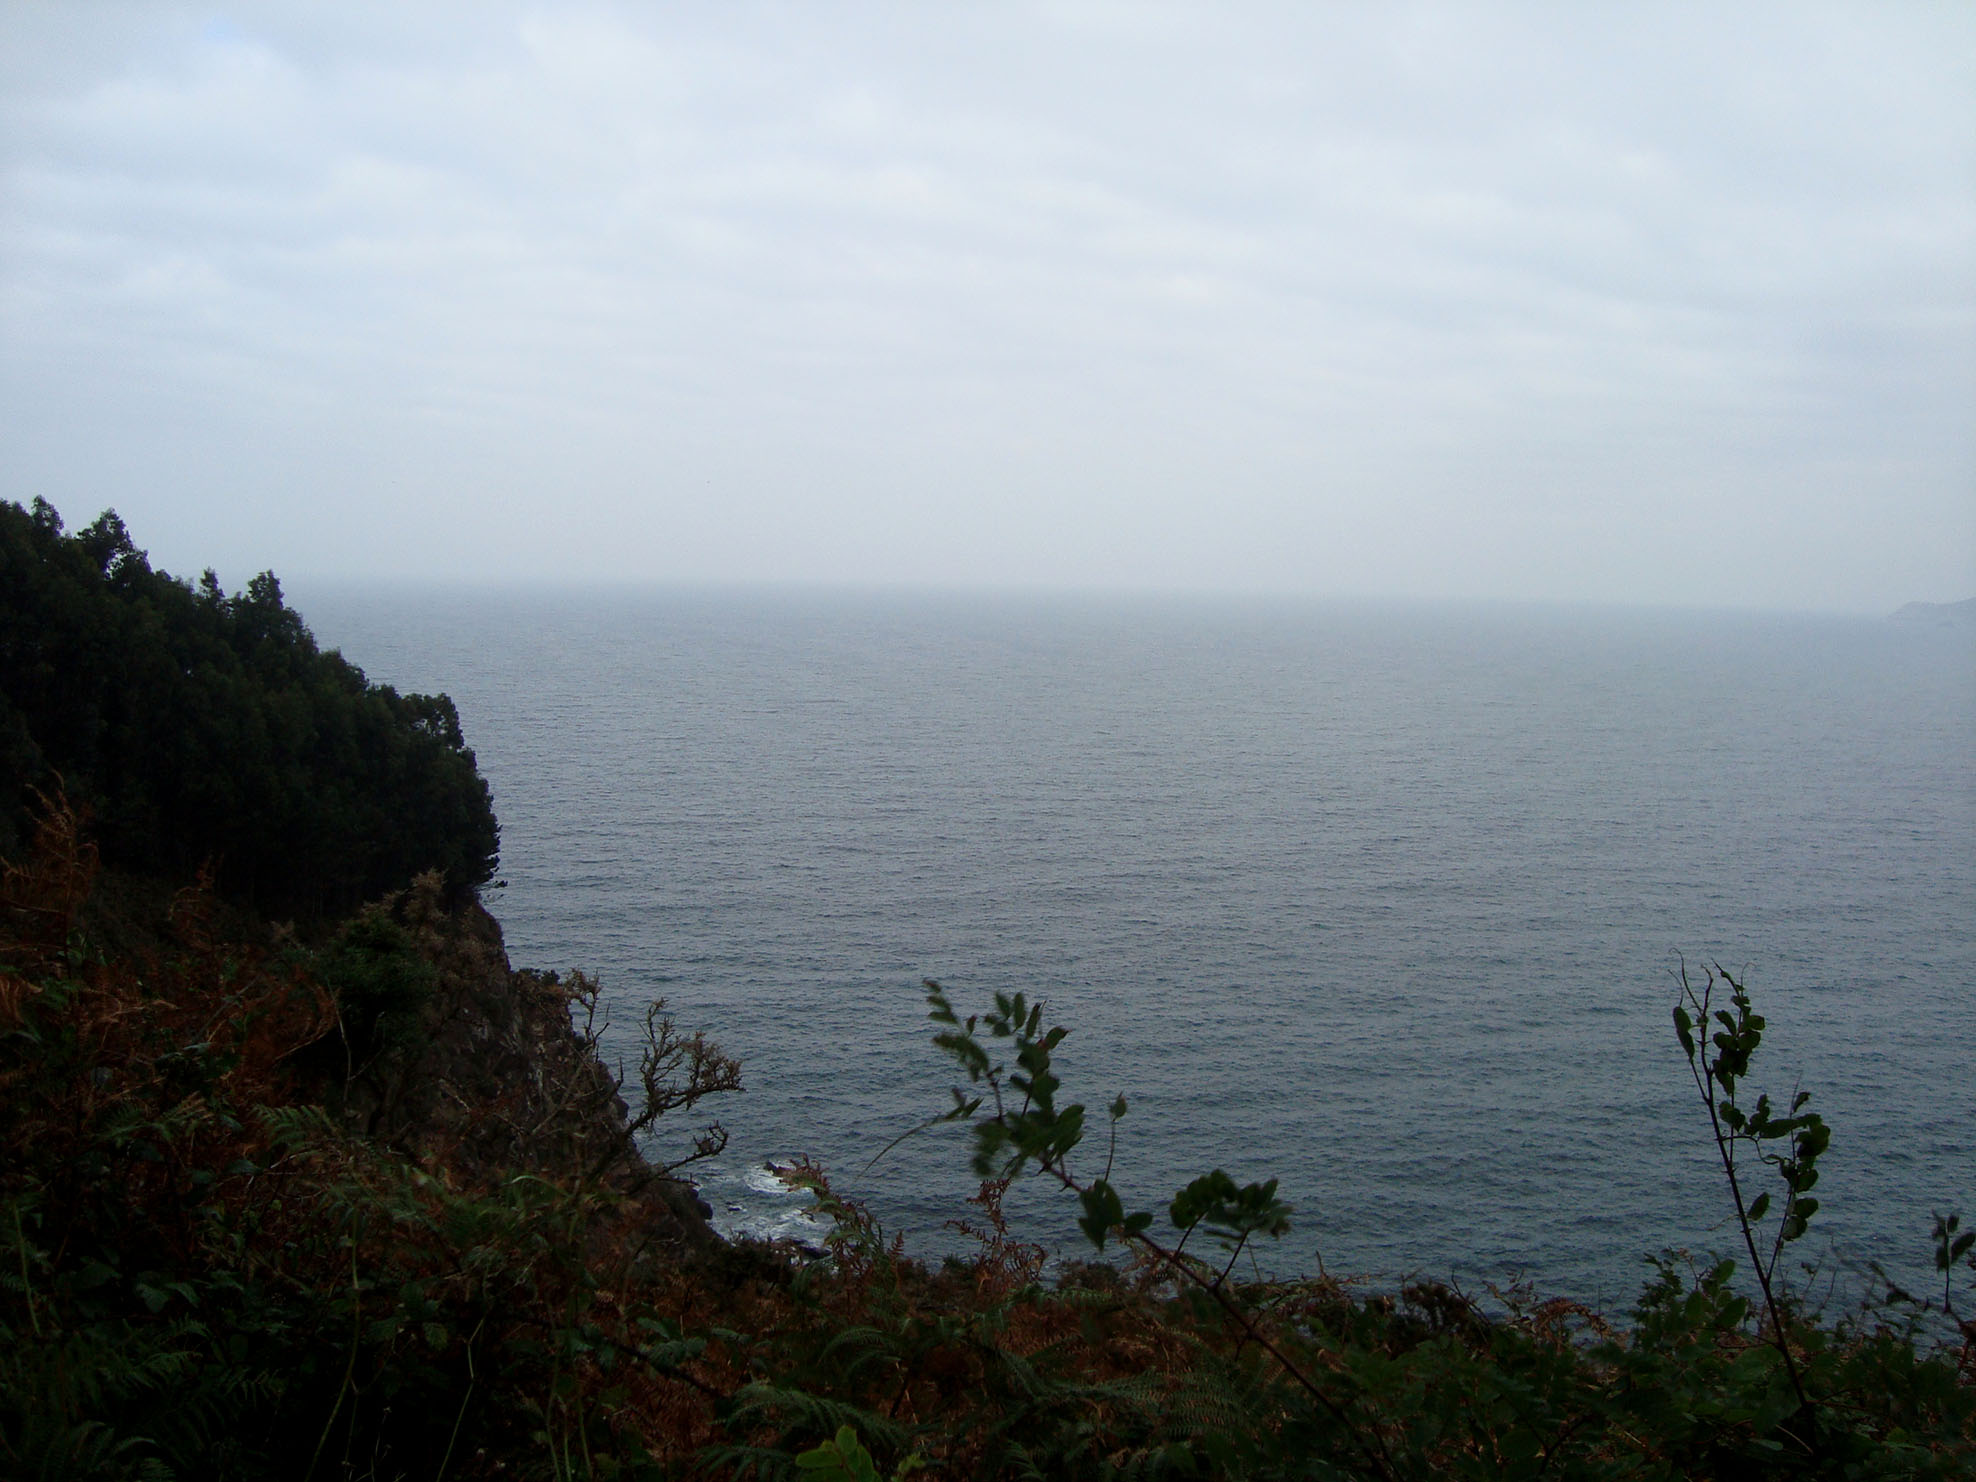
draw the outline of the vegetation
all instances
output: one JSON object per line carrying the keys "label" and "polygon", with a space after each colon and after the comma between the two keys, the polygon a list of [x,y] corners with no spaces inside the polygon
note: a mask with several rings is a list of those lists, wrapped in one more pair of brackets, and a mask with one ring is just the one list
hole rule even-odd
{"label": "vegetation", "polygon": [[[937,985],[927,990],[941,1046],[971,1079],[943,1120],[968,1120],[984,1182],[966,1230],[977,1254],[928,1268],[809,1165],[788,1169],[828,1223],[820,1248],[718,1245],[669,1220],[629,1130],[736,1084],[732,1062],[658,1018],[640,1071],[589,1083],[575,1071],[525,1115],[491,1095],[437,1145],[367,1134],[342,1114],[352,1081],[405,1055],[448,976],[427,920],[401,898],[312,949],[229,939],[200,886],[181,891],[154,947],[105,955],[83,927],[94,862],[73,816],[57,811],[0,885],[0,1472],[27,1477],[955,1476],[1552,1477],[1945,1477],[1970,1475],[1976,1456],[1976,1326],[1956,1321],[1972,1243],[1951,1216],[1937,1221],[1941,1298],[1894,1294],[1836,1318],[1805,1308],[1772,1264],[1759,1311],[1737,1287],[1733,1263],[1664,1257],[1627,1322],[1517,1289],[1484,1304],[1435,1282],[1379,1293],[1322,1280],[1240,1281],[1237,1257],[1292,1217],[1273,1188],[1206,1174],[1168,1203],[1165,1237],[1101,1175],[1077,1175],[1085,1111],[1063,1099],[1052,1056],[1064,1033],[1014,996],[964,1020]],[[1021,1175],[1050,1178],[1080,1203],[1093,1247],[1128,1250],[1122,1264],[1049,1263],[1002,1219],[1001,1195]],[[1768,1169],[1790,1193],[1780,1217],[1805,1220],[1806,1143],[1771,1117]],[[1739,984],[1698,1061],[1717,1070],[1761,1032]],[[594,1128],[604,1106],[613,1136],[486,1142],[487,1131],[559,1115]],[[562,1019],[596,1000],[581,979],[554,998]]]}
{"label": "vegetation", "polygon": [[[1801,1093],[1783,1110],[1747,1089],[1765,1027],[1743,983],[1715,968],[1684,984],[1674,1019],[1719,1153],[1750,1281],[1732,1260],[1663,1254],[1632,1312],[1610,1317],[1518,1287],[1481,1299],[1434,1281],[1383,1291],[1320,1279],[1242,1280],[1243,1256],[1295,1218],[1274,1181],[1242,1185],[1215,1169],[1146,1209],[1111,1180],[1124,1098],[1095,1118],[1066,1096],[1055,1058],[1067,1032],[1019,994],[966,1017],[938,984],[925,985],[935,1044],[962,1076],[941,1122],[966,1127],[981,1191],[956,1225],[971,1256],[924,1264],[809,1163],[783,1172],[813,1196],[822,1231],[816,1247],[717,1242],[671,1174],[724,1144],[718,1123],[672,1139],[676,1116],[740,1085],[736,1062],[653,1007],[635,1065],[604,1066],[594,984],[509,970],[492,922],[464,889],[491,864],[492,835],[438,807],[374,858],[361,837],[364,789],[414,786],[486,804],[456,729],[402,724],[451,707],[380,691],[313,645],[271,588],[231,600],[151,572],[110,517],[71,539],[44,506],[0,526],[39,594],[5,596],[50,625],[0,630],[17,751],[87,787],[99,830],[48,789],[0,867],[0,1476],[30,1478],[418,1479],[742,1477],[874,1482],[881,1478],[1944,1478],[1976,1475],[1976,1323],[1966,1319],[1976,1239],[1952,1213],[1933,1222],[1940,1294],[1877,1289],[1836,1313],[1794,1289],[1782,1256],[1816,1216],[1817,1162],[1832,1135]],[[94,681],[34,664],[129,641],[131,682],[165,706],[223,705],[180,750]],[[1058,1262],[1009,1228],[1002,1198],[1020,1178],[1041,1178],[1077,1204],[1091,1258]],[[333,828],[295,832],[282,859],[255,809],[307,776],[350,803]],[[155,921],[103,912],[102,854],[177,877]],[[381,880],[368,904],[300,935],[223,902],[344,902]],[[353,773],[306,736],[347,723],[401,760]],[[201,784],[171,771],[251,752],[245,779]],[[280,632],[269,649],[243,639],[256,621]]]}
{"label": "vegetation", "polygon": [[[438,1143],[366,1134],[378,1100],[429,1025],[379,1029],[413,997],[473,991],[446,981],[452,943],[430,944],[417,891],[316,950],[230,938],[202,884],[180,891],[154,946],[112,956],[97,950],[83,926],[96,863],[72,813],[58,809],[42,823],[35,849],[0,875],[0,1362],[0,1475],[38,1478],[488,1475],[508,1458],[580,1450],[610,1394],[615,1355],[662,1354],[650,1300],[677,1285],[690,1232],[632,1142],[615,1077],[601,1073],[594,1036],[571,1035],[570,1005],[587,1001],[586,983],[548,994],[571,1054],[544,1045],[527,1095],[483,1095]],[[732,1061],[655,1018],[640,1077],[650,1118],[735,1085]],[[349,1007],[382,999],[390,1008],[345,1028]],[[541,979],[517,974],[517,991],[548,992]]]}
{"label": "vegetation", "polygon": [[492,879],[499,840],[493,810],[450,699],[399,694],[317,645],[269,572],[229,597],[209,569],[196,586],[153,569],[113,511],[71,535],[54,509],[37,498],[30,509],[0,502],[0,848],[21,847],[37,794],[57,787],[92,816],[95,838],[111,868],[184,880],[210,863],[220,893],[272,917],[331,919],[435,869],[462,891]]}

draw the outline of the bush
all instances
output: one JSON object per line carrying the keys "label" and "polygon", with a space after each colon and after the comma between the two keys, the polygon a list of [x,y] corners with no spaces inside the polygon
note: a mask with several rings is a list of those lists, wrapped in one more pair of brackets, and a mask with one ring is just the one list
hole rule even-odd
{"label": "bush", "polygon": [[432,997],[436,976],[434,966],[418,953],[409,933],[381,908],[373,905],[346,922],[314,960],[314,972],[338,1003],[342,1039],[353,1069],[399,1046],[416,1026],[419,1014]]}

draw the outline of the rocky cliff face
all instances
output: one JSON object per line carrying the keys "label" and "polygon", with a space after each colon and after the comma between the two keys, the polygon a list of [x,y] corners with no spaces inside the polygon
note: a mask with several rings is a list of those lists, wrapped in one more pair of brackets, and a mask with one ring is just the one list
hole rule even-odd
{"label": "rocky cliff face", "polygon": [[450,906],[439,878],[430,876],[372,908],[408,934],[418,953],[434,970],[432,992],[366,1065],[346,1065],[336,1102],[351,1127],[471,1179],[525,1168],[558,1179],[601,1179],[647,1203],[668,1244],[701,1249],[719,1244],[689,1183],[666,1177],[640,1153],[618,1077],[603,1063],[583,1015],[587,985],[511,967],[496,920],[476,902]]}

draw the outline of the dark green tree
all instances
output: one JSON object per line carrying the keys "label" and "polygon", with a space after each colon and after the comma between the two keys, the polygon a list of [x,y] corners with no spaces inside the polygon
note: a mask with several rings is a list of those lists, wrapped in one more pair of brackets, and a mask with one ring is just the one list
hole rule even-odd
{"label": "dark green tree", "polygon": [[178,879],[209,865],[223,895],[269,914],[307,918],[337,915],[434,869],[463,891],[492,878],[499,835],[489,794],[448,697],[398,693],[317,644],[270,572],[229,597],[209,569],[197,585],[154,569],[113,510],[72,535],[45,500],[28,507],[0,502],[0,851],[17,849],[37,792],[59,787],[90,813],[106,865]]}

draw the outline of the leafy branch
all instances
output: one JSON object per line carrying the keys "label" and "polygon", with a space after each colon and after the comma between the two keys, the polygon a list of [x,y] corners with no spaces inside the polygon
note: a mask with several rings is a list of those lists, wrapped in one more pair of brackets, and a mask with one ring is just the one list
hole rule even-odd
{"label": "leafy branch", "polygon": [[[1811,1093],[1797,1090],[1785,1115],[1777,1114],[1768,1095],[1759,1095],[1754,1109],[1745,1111],[1737,1092],[1761,1043],[1766,1020],[1754,1011],[1745,985],[1718,965],[1705,967],[1699,989],[1693,984],[1684,961],[1679,971],[1681,994],[1672,1012],[1676,1030],[1706,1112],[1735,1208],[1737,1223],[1765,1302],[1769,1341],[1779,1354],[1803,1414],[1809,1419],[1814,1413],[1802,1372],[1788,1340],[1784,1297],[1776,1273],[1785,1246],[1803,1237],[1820,1203],[1810,1192],[1818,1180],[1817,1161],[1830,1144],[1830,1130],[1817,1113],[1805,1110]],[[1759,1227],[1772,1210],[1770,1191],[1746,1197],[1739,1155],[1746,1152],[1774,1171],[1784,1190],[1779,1221],[1765,1252],[1758,1247]],[[1718,1006],[1718,989],[1728,989],[1728,1008]]]}
{"label": "leafy branch", "polygon": [[[959,1065],[978,1094],[954,1087],[952,1108],[912,1131],[948,1122],[969,1122],[974,1143],[973,1171],[984,1179],[1013,1180],[1029,1165],[1078,1196],[1083,1212],[1078,1225],[1095,1249],[1102,1250],[1114,1236],[1134,1246],[1184,1284],[1199,1289],[1302,1390],[1343,1428],[1367,1465],[1381,1478],[1394,1479],[1397,1471],[1378,1429],[1365,1427],[1271,1336],[1229,1292],[1225,1278],[1256,1235],[1279,1237],[1289,1229],[1291,1208],[1277,1197],[1277,1180],[1239,1186],[1219,1168],[1179,1190],[1167,1213],[1181,1239],[1171,1247],[1151,1236],[1152,1212],[1127,1210],[1111,1179],[1111,1155],[1102,1174],[1084,1181],[1074,1173],[1068,1160],[1085,1135],[1087,1113],[1082,1103],[1057,1104],[1062,1082],[1054,1073],[1052,1055],[1069,1031],[1058,1025],[1043,1029],[1044,1003],[1029,1003],[1023,994],[995,993],[993,1010],[961,1019],[938,981],[924,980],[930,1019],[940,1026],[932,1042]],[[1204,1230],[1228,1255],[1219,1269],[1184,1254],[1184,1246],[1196,1230]],[[1114,1153],[1117,1125],[1129,1108],[1121,1095],[1107,1107]],[[992,1040],[1008,1040],[1015,1054],[1012,1069],[991,1048]]]}

